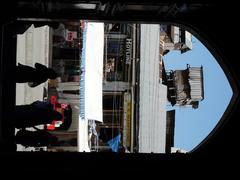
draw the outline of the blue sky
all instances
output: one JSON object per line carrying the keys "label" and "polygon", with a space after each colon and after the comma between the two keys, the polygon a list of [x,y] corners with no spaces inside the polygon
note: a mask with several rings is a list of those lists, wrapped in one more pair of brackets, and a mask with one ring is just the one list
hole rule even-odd
{"label": "blue sky", "polygon": [[204,80],[204,100],[199,103],[199,109],[173,107],[176,109],[175,132],[174,142],[174,146],[189,151],[195,147],[211,132],[218,122],[222,116],[228,105],[232,96],[232,90],[228,81],[222,69],[219,65],[215,59],[204,45],[193,36],[193,49],[185,53],[181,54],[180,51],[171,51],[166,55],[164,57],[164,61],[166,70],[186,69],[186,64],[190,64],[191,67],[198,66],[196,67],[203,66]]}

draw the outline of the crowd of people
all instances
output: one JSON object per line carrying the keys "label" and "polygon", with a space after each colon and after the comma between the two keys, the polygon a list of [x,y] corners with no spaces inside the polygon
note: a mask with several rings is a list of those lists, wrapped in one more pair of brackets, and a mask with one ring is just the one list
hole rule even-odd
{"label": "crowd of people", "polygon": [[[43,125],[50,124],[54,121],[62,119],[62,114],[55,110],[54,110],[53,106],[50,102],[40,101],[35,101],[30,104],[22,105],[15,105],[14,112],[10,114],[10,122],[12,126],[18,129],[16,132],[14,140],[16,144],[20,144],[26,147],[32,146],[35,147],[53,145],[58,143],[58,138],[54,135],[44,129],[40,129],[35,126],[39,125]],[[36,62],[35,67],[19,64],[16,67],[16,77],[15,79],[16,83],[27,83],[32,88],[33,88],[43,83],[49,79],[57,79],[57,74],[54,70]],[[33,130],[28,130],[31,126]]]}

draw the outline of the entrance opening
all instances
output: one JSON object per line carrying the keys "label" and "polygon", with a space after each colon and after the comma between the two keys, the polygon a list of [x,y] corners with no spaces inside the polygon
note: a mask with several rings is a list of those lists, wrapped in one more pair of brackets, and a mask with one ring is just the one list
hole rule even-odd
{"label": "entrance opening", "polygon": [[[59,21],[56,26],[30,24],[23,33],[17,34],[16,68],[21,70],[19,75],[23,75],[22,68],[31,69],[36,78],[25,76],[26,81],[16,83],[16,107],[17,111],[14,121],[24,125],[15,129],[17,151],[40,151],[103,152],[136,153],[161,153],[190,152],[204,140],[213,130],[219,122],[227,108],[233,95],[231,87],[221,67],[206,47],[195,37],[193,33],[179,26],[164,23],[156,24],[105,22],[97,22],[85,20],[77,21]],[[55,71],[56,77],[47,76],[43,81],[37,80],[38,76],[48,75],[44,69]],[[54,117],[49,121],[52,112],[58,112],[62,118]],[[25,122],[27,113],[29,119],[33,123]],[[49,116],[45,113],[51,110]]]}

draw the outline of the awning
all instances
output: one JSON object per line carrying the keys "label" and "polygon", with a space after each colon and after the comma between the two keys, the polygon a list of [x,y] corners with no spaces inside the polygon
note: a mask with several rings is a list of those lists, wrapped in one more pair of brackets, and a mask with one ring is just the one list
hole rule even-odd
{"label": "awning", "polygon": [[100,23],[86,22],[84,27],[83,38],[83,43],[82,56],[81,69],[82,73],[80,79],[80,105],[79,132],[78,136],[79,152],[88,151],[90,150],[87,146],[88,140],[87,132],[88,134],[88,120],[93,120],[102,122],[102,115],[103,117],[102,108],[102,89],[103,67],[103,63],[104,41],[104,24]]}

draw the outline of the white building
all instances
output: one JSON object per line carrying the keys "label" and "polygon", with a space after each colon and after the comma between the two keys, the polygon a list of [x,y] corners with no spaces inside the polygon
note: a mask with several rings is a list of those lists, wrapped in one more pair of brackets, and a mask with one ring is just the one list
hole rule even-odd
{"label": "white building", "polygon": [[167,102],[167,86],[160,83],[159,77],[160,55],[160,43],[159,45],[160,37],[160,32],[159,34],[160,25],[142,24],[140,29],[141,33],[140,42],[140,79],[140,85],[139,114],[139,152],[144,153],[165,153],[166,135],[166,109],[165,109]]}

